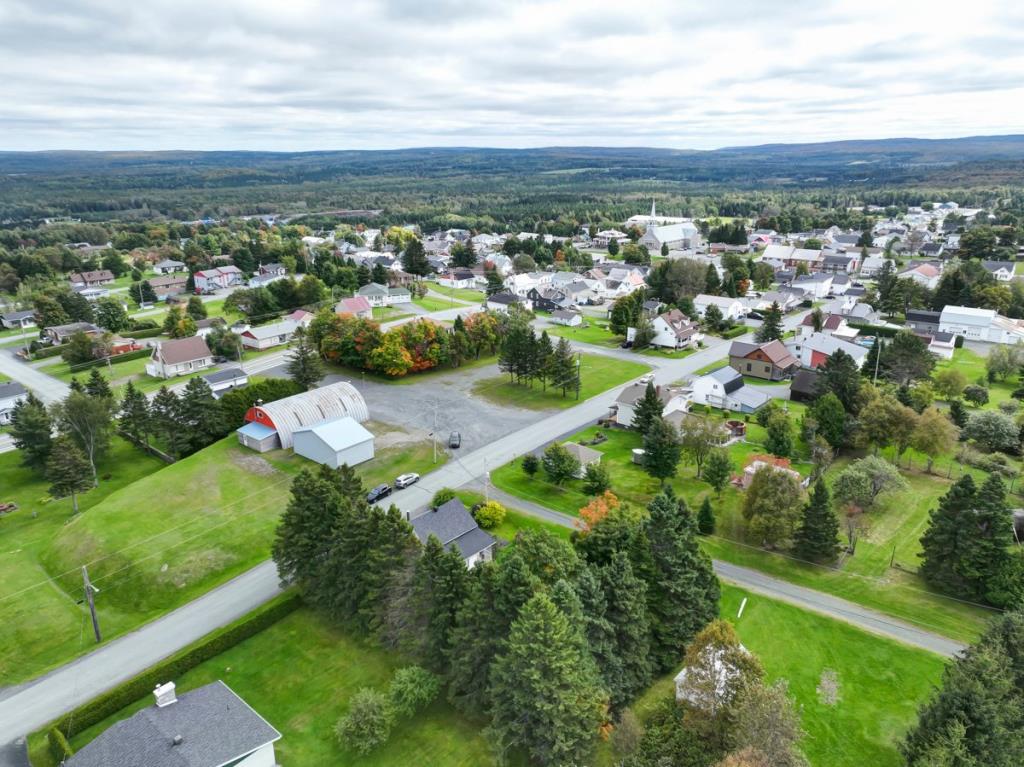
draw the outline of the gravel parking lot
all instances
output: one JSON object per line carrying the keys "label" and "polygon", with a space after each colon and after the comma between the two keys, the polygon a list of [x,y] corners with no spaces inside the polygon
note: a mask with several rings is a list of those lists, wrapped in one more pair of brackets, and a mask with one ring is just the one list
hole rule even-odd
{"label": "gravel parking lot", "polygon": [[[428,376],[409,384],[389,384],[342,375],[329,375],[324,378],[322,385],[346,380],[353,384],[366,399],[372,419],[428,432],[434,428],[435,408],[438,437],[441,444],[446,445],[450,431],[460,431],[463,445],[453,455],[474,450],[545,417],[545,411],[528,410],[501,406],[471,395],[474,382],[499,374],[495,364],[463,371],[457,370]],[[263,374],[268,376],[285,377],[284,367],[280,366]]]}

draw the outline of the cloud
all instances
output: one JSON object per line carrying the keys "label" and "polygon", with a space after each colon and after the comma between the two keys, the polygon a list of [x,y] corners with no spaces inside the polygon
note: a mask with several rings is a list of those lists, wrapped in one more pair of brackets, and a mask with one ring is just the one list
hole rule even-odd
{"label": "cloud", "polygon": [[1012,43],[1024,33],[1024,14],[1006,0],[977,0],[967,14],[951,4],[862,0],[726,0],[714,4],[692,0],[647,0],[632,4],[602,0],[529,0],[503,3],[480,0],[217,0],[148,0],[144,4],[117,0],[5,0],[0,9],[0,149],[253,149],[296,150],[417,146],[647,145],[698,148],[782,141],[1017,132],[1024,123],[1024,50]]}

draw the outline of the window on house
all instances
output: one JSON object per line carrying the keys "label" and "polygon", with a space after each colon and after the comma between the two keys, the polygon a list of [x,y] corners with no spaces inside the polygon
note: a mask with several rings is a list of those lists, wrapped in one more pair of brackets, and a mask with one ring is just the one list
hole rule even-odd
{"label": "window on house", "polygon": [[747,372],[751,372],[752,368],[752,364],[748,362],[746,365],[746,368]]}

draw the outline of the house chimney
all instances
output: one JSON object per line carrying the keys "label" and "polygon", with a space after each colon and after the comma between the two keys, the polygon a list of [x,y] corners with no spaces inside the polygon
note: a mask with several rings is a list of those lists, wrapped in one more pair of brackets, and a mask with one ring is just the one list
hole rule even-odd
{"label": "house chimney", "polygon": [[184,739],[182,735],[179,734],[174,736],[172,743],[173,746],[178,746],[182,744]]}
{"label": "house chimney", "polygon": [[177,701],[174,682],[168,682],[157,686],[154,690],[154,694],[157,707],[162,708],[173,704]]}

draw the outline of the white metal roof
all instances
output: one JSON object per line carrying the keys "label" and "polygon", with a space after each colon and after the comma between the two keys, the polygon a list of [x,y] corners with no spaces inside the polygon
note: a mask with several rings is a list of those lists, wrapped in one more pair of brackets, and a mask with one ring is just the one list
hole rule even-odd
{"label": "white metal roof", "polygon": [[366,429],[350,416],[345,416],[327,421],[308,427],[295,430],[295,434],[309,432],[318,438],[330,449],[337,452],[373,439],[373,434]]}
{"label": "white metal roof", "polygon": [[361,423],[369,419],[368,407],[362,395],[349,382],[338,382],[290,397],[256,406],[256,410],[270,420],[277,429],[283,449],[292,447],[294,431],[318,425],[326,421],[348,416]]}
{"label": "white metal roof", "polygon": [[996,311],[989,309],[985,309],[961,306],[952,306],[948,305],[943,308],[940,318],[940,323],[955,322],[973,325],[977,325],[986,326],[990,325],[996,316]]}

